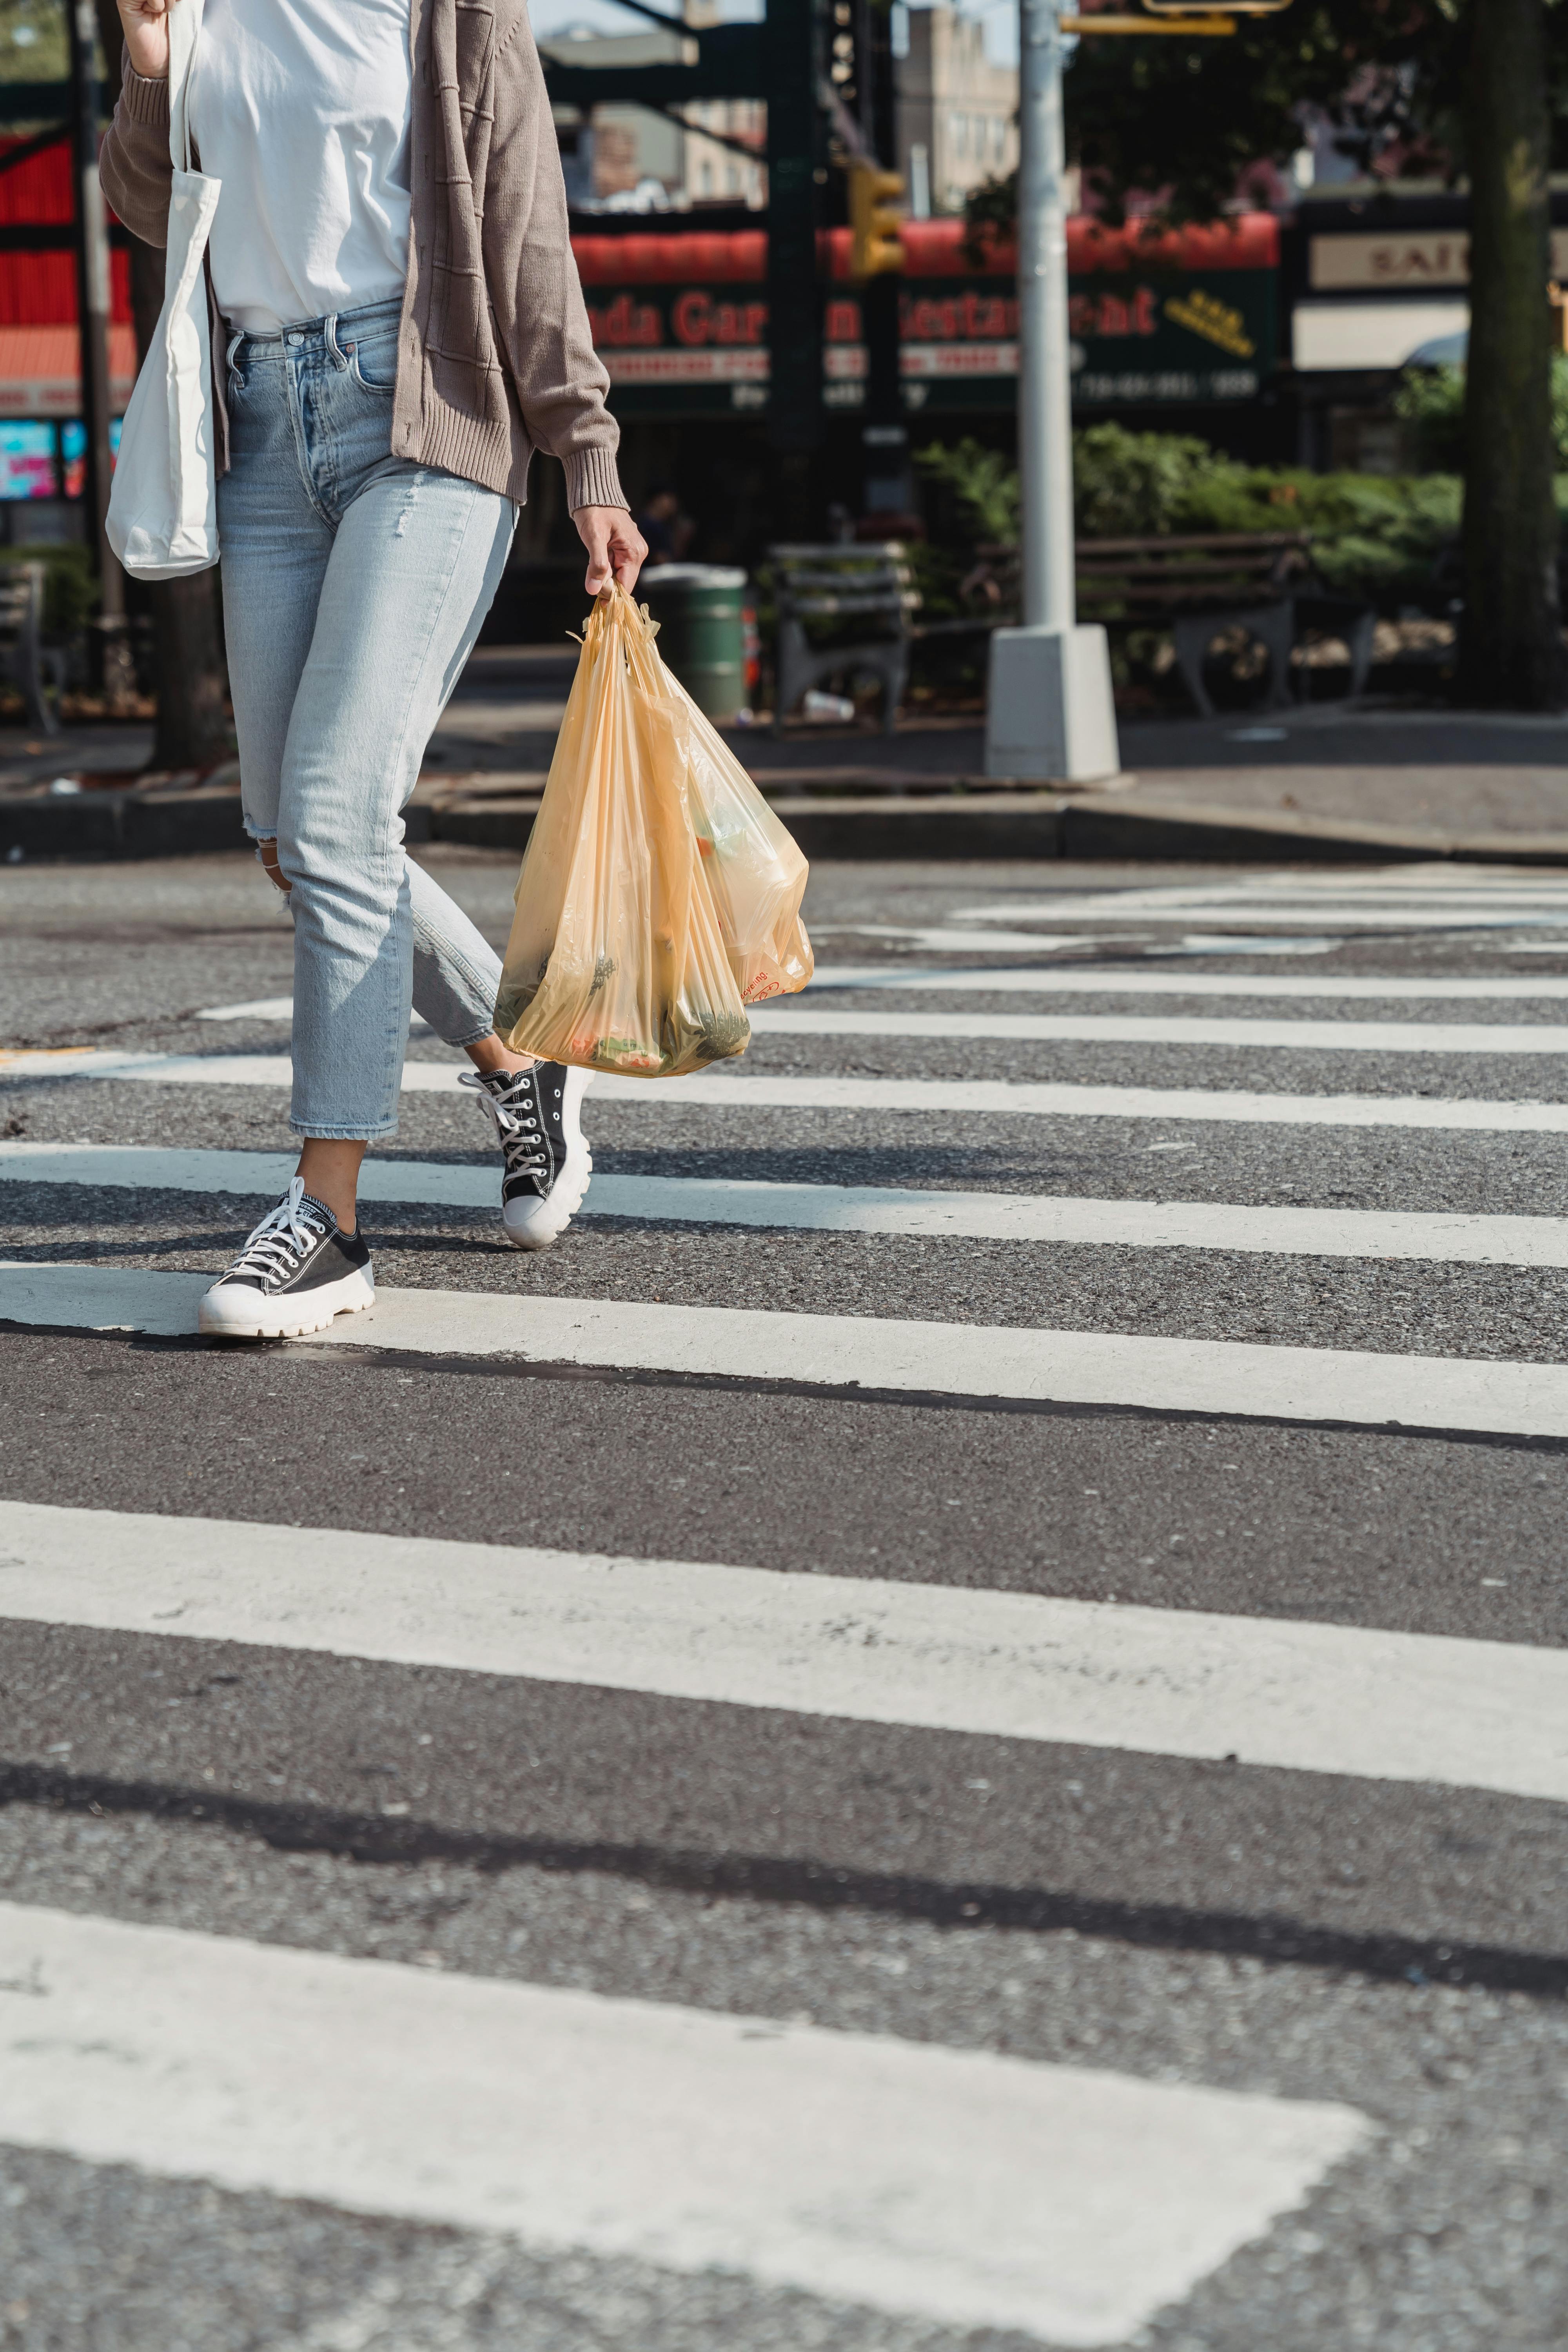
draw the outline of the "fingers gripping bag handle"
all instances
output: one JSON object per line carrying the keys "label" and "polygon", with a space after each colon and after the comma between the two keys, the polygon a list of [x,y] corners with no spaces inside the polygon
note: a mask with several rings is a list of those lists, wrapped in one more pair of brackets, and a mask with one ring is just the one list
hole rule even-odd
{"label": "fingers gripping bag handle", "polygon": [[584,633],[582,654],[539,811],[522,862],[496,1013],[498,1030],[513,1049],[579,1066],[648,1077],[680,1074],[744,1051],[750,1033],[700,846],[688,789],[689,715],[656,656],[649,624],[624,589],[615,583],[600,594]]}
{"label": "fingers gripping bag handle", "polygon": [[179,577],[210,567],[218,561],[214,401],[205,257],[222,183],[191,168],[189,108],[201,29],[202,0],[179,0],[168,12],[170,51],[170,139],[172,164],[163,305],[125,412],[106,520],[109,542],[128,573],[148,579]]}

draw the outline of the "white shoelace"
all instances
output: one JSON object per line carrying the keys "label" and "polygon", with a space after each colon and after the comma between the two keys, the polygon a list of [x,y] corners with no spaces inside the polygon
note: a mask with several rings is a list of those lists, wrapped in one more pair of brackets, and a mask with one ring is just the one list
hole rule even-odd
{"label": "white shoelace", "polygon": [[[528,1117],[521,1117],[483,1083],[479,1074],[463,1073],[458,1083],[476,1091],[495,1129],[508,1176],[542,1174],[547,1171],[549,1162],[537,1097],[537,1085],[529,1085],[526,1098],[533,1108]],[[534,1080],[534,1070],[514,1074],[519,1081]]]}
{"label": "white shoelace", "polygon": [[264,1282],[290,1272],[294,1265],[329,1229],[314,1203],[306,1202],[302,1180],[295,1176],[283,1200],[255,1228],[225,1278],[260,1274]]}

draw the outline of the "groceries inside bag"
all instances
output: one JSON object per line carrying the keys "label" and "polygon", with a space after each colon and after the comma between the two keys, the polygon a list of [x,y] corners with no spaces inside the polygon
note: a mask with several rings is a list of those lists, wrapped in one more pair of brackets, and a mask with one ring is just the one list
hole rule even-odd
{"label": "groceries inside bag", "polygon": [[601,593],[584,629],[581,658],[540,808],[522,861],[497,1008],[497,1031],[514,1050],[593,1069],[648,1077],[680,1074],[743,1052],[751,1036],[744,1004],[805,986],[814,966],[800,911],[807,862],[727,747],[658,657],[653,625],[618,584]]}

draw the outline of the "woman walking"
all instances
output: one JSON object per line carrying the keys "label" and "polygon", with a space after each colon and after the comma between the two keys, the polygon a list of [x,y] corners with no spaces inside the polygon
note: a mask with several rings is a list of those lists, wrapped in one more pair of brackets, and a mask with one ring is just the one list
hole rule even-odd
{"label": "woman walking", "polygon": [[[210,239],[222,586],[246,826],[272,880],[288,894],[295,929],[292,1130],[302,1140],[298,1176],[200,1306],[201,1329],[232,1337],[300,1336],[373,1299],[373,1267],[355,1213],[358,1170],[367,1144],[395,1133],[410,1006],[468,1056],[503,1152],[502,1215],[510,1240],[532,1249],[556,1237],[580,1203],[591,1167],[577,1115],[586,1075],[509,1052],[493,1032],[500,961],[461,910],[404,852],[401,811],[501,577],[535,449],[561,461],[594,594],[614,576],[631,588],[646,551],[619,486],[606,374],[594,352],[571,245],[557,140],[522,0],[205,0],[189,106],[201,169],[223,183]],[[100,160],[105,193],[133,234],[165,244],[170,185],[167,8],[181,0],[119,0],[126,49],[121,93]]]}

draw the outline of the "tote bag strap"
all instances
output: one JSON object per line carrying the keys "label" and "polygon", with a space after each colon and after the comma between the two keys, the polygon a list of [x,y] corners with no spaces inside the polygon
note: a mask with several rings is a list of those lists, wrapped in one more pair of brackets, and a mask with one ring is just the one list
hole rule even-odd
{"label": "tote bag strap", "polygon": [[168,13],[170,49],[170,144],[174,169],[187,173],[191,168],[189,111],[204,0],[174,0]]}

